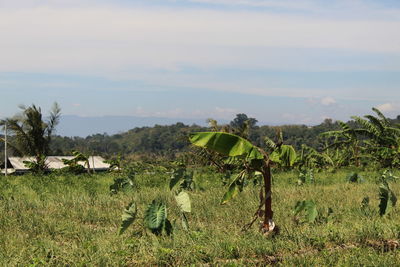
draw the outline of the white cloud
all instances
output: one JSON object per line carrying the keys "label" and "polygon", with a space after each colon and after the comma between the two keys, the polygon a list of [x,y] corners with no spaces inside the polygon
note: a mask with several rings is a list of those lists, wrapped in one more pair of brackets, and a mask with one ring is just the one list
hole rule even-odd
{"label": "white cloud", "polygon": [[[336,104],[337,103],[336,99],[330,96],[319,97],[314,95],[311,97],[307,98],[307,102],[314,105],[331,106]],[[346,98],[345,94],[340,97]],[[301,92],[299,93],[303,93],[305,92]],[[306,96],[306,95],[307,94],[303,95]]]}
{"label": "white cloud", "polygon": [[0,9],[0,57],[2,61],[0,71],[69,71],[100,74],[123,72],[133,67],[148,68],[175,69],[181,65],[202,67],[219,66],[305,68],[312,66],[309,62],[285,56],[286,51],[277,52],[276,48],[286,49],[303,48],[338,49],[379,53],[400,53],[399,21],[365,20],[340,20],[302,17],[294,15],[276,15],[258,12],[181,9],[141,8],[98,7],[88,8],[70,8],[38,7],[40,8]]}
{"label": "white cloud", "polygon": [[321,99],[320,103],[324,106],[332,106],[330,105],[336,104],[336,100],[332,97],[325,97]]}
{"label": "white cloud", "polygon": [[383,103],[385,104],[378,105],[377,108],[382,112],[388,112],[395,111],[399,109],[399,106],[396,106],[396,104],[390,103]]}

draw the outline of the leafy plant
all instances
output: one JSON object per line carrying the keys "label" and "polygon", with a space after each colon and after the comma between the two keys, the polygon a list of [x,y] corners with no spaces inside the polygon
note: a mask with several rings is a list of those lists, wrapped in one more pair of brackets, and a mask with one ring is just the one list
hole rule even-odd
{"label": "leafy plant", "polygon": [[118,157],[112,159],[106,160],[105,159],[104,163],[108,163],[110,165],[109,170],[112,171],[116,171],[121,172],[121,165],[122,159],[121,155],[118,155]]}
{"label": "leafy plant", "polygon": [[400,156],[399,151],[400,145],[399,141],[400,133],[400,128],[397,126],[393,126],[387,118],[377,109],[372,109],[378,116],[367,115],[363,118],[356,116],[352,117],[359,127],[355,130],[360,139],[368,139],[364,141],[367,150],[374,160],[378,161],[383,167],[392,167],[399,163]]}
{"label": "leafy plant", "polygon": [[189,195],[187,192],[182,191],[174,197],[181,211],[184,212],[190,213],[191,211],[191,203]]}
{"label": "leafy plant", "polygon": [[[189,230],[189,225],[187,215],[189,213],[191,213],[191,203],[189,194],[183,190],[193,190],[196,188],[194,180],[194,175],[193,171],[188,171],[184,165],[179,164],[179,168],[174,170],[171,177],[170,184],[170,190],[174,192],[175,199],[180,211],[181,217],[182,226],[185,230]],[[175,190],[176,185],[180,187]]]}
{"label": "leafy plant", "polygon": [[[72,151],[72,155],[75,157],[71,159],[62,159],[63,163],[66,165],[65,169],[68,173],[69,172],[76,174],[79,174],[85,171],[85,166],[88,173],[90,173],[89,156],[86,155],[78,151]],[[82,161],[84,165],[80,164]]]}
{"label": "leafy plant", "polygon": [[46,158],[48,158],[44,155],[42,155],[37,157],[36,158],[36,159],[32,161],[23,161],[23,162],[27,168],[28,168],[34,173],[42,173],[47,170],[48,170],[48,166],[46,162]]}
{"label": "leafy plant", "polygon": [[[269,233],[273,231],[275,227],[273,219],[271,192],[271,163],[279,164],[283,166],[292,166],[296,157],[294,150],[289,146],[285,146],[280,142],[277,144],[268,142],[272,151],[270,155],[265,151],[252,144],[247,140],[239,136],[222,132],[199,132],[190,134],[189,139],[193,145],[208,149],[234,159],[241,163],[238,167],[242,169],[239,174],[230,185],[228,191],[224,196],[222,203],[225,203],[237,195],[242,189],[245,180],[251,177],[255,177],[254,173],[259,172],[263,175],[264,185],[261,189],[260,196],[260,205],[256,212],[253,221],[249,224],[249,228],[254,223],[256,219],[260,214],[264,214],[263,226],[261,228],[264,233]],[[264,211],[261,210],[264,205]]]}
{"label": "leafy plant", "polygon": [[333,147],[338,155],[340,151],[350,152],[343,155],[346,159],[346,161],[350,162],[354,162],[355,166],[360,167],[360,157],[361,159],[360,152],[361,150],[360,141],[357,135],[357,131],[349,126],[349,124],[341,121],[337,121],[337,122],[341,129],[334,131],[330,131],[322,133],[321,136],[331,139],[333,138],[331,144],[326,146],[325,151]]}
{"label": "leafy plant", "polygon": [[293,166],[295,163],[297,155],[293,147],[289,145],[282,145],[280,146],[275,148],[269,157],[270,160],[275,163],[285,167],[289,166]]}
{"label": "leafy plant", "polygon": [[109,188],[111,194],[116,194],[121,191],[126,192],[133,190],[134,186],[134,183],[132,179],[128,178],[117,178],[113,180],[115,181],[114,182]]}
{"label": "leafy plant", "polygon": [[388,183],[386,182],[385,182],[380,185],[379,190],[379,197],[380,201],[379,206],[379,214],[382,216],[387,215],[396,204],[397,202],[397,198],[393,192],[390,188]]}
{"label": "leafy plant", "polygon": [[297,202],[294,208],[294,220],[299,223],[314,223],[318,216],[318,213],[316,205],[314,201],[312,200],[305,200],[301,201],[297,201]]}
{"label": "leafy plant", "polygon": [[189,225],[187,215],[187,213],[191,213],[191,203],[189,195],[187,192],[181,191],[179,194],[175,195],[175,199],[177,204],[179,207],[181,213],[181,217],[182,227],[186,230],[190,229],[189,228]]}
{"label": "leafy plant", "polygon": [[181,189],[189,190],[193,190],[196,188],[196,184],[194,180],[194,172],[186,169],[185,167],[181,167],[179,168],[174,170],[171,176],[171,178],[169,186],[171,190],[178,184]]}
{"label": "leafy plant", "polygon": [[172,225],[168,219],[167,218],[167,210],[166,205],[163,201],[157,200],[153,200],[151,204],[148,207],[145,212],[144,221],[144,225],[153,233],[157,235],[161,235],[164,231],[167,235],[171,234],[173,230]]}
{"label": "leafy plant", "polygon": [[[154,235],[160,235],[165,232],[168,236],[172,234],[173,228],[171,223],[167,217],[167,209],[166,205],[163,201],[157,200],[153,200],[148,206],[145,212],[144,217],[144,226],[151,231]],[[138,213],[136,204],[132,202],[125,208],[121,217],[122,218],[122,222],[119,229],[120,236],[136,219]]]}
{"label": "leafy plant", "polygon": [[307,169],[321,169],[329,166],[332,167],[336,166],[333,158],[329,155],[328,151],[326,151],[320,152],[313,148],[306,145],[302,144],[300,153],[298,157],[296,159],[296,165],[299,170],[303,171]]}
{"label": "leafy plant", "polygon": [[120,235],[133,223],[136,218],[137,214],[137,207],[135,203],[131,202],[124,210],[122,216],[122,222],[120,226],[119,232],[119,236]]}
{"label": "leafy plant", "polygon": [[138,183],[135,183],[136,170],[136,166],[128,165],[122,169],[120,165],[118,167],[118,178],[115,178],[113,184],[110,185],[109,189],[111,194],[115,194],[121,191],[126,192],[132,191],[133,189],[138,187]]}
{"label": "leafy plant", "polygon": [[384,170],[381,176],[380,177],[379,181],[382,183],[395,182],[399,179],[397,176],[393,175],[393,173],[389,170]]}
{"label": "leafy plant", "polygon": [[225,204],[238,195],[243,189],[244,181],[243,181],[246,174],[243,170],[231,183],[229,186],[228,190],[224,195],[221,201],[221,204]]}

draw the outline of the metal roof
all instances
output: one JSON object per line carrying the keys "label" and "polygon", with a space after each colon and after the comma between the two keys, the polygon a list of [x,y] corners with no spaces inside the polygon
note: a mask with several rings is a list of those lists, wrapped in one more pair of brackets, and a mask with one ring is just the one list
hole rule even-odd
{"label": "metal roof", "polygon": [[[25,165],[24,161],[29,161],[34,162],[36,158],[32,157],[9,157],[8,159],[10,163],[15,170],[15,171],[20,172],[29,171],[29,168]],[[60,169],[68,166],[63,163],[63,159],[71,160],[75,157],[71,156],[48,156],[46,159],[46,164],[49,169]],[[104,162],[105,159],[99,156],[89,156],[89,169],[99,170],[109,170],[110,164]],[[84,161],[77,162],[86,168],[87,167]]]}

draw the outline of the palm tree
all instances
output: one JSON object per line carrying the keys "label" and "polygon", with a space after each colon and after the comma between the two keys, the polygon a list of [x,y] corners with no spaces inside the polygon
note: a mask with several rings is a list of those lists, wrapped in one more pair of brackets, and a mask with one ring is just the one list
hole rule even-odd
{"label": "palm tree", "polygon": [[378,116],[367,115],[363,118],[355,116],[352,117],[359,126],[355,131],[360,137],[364,138],[365,145],[371,155],[374,155],[377,160],[385,167],[391,166],[399,160],[400,138],[400,128],[396,125],[393,126],[387,118],[377,109],[372,109]]}
{"label": "palm tree", "polygon": [[[7,128],[12,137],[12,143],[7,144],[18,154],[24,156],[31,156],[35,158],[35,162],[33,162],[35,170],[42,171],[46,169],[45,160],[50,151],[50,144],[52,136],[61,114],[61,110],[58,104],[55,102],[50,112],[49,120],[43,121],[41,109],[33,105],[29,107],[21,106],[22,112],[12,118],[5,119],[0,122],[0,125],[7,125]],[[29,165],[33,168],[32,164]]]}

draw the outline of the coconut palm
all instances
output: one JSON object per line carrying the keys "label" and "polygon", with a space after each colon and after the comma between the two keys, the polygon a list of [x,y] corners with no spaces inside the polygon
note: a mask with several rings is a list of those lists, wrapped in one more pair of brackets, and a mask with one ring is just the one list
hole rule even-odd
{"label": "coconut palm", "polygon": [[35,169],[41,171],[46,169],[45,160],[50,151],[50,147],[49,147],[55,128],[59,121],[61,109],[57,103],[54,103],[47,121],[44,121],[40,107],[33,105],[29,107],[21,106],[22,112],[12,118],[5,119],[0,122],[0,126],[7,124],[7,128],[12,138],[11,142],[7,144],[18,154],[22,156],[31,156],[35,158],[34,166],[35,164]]}

